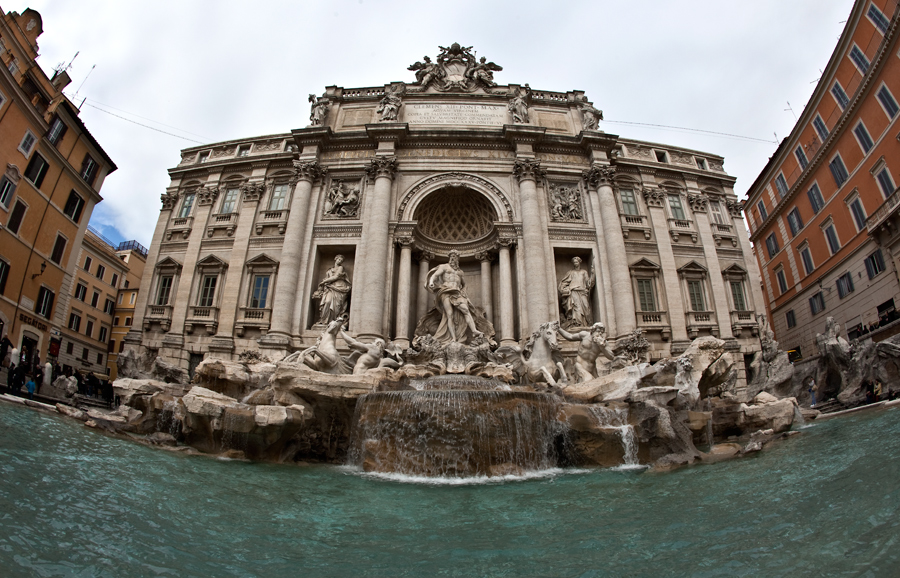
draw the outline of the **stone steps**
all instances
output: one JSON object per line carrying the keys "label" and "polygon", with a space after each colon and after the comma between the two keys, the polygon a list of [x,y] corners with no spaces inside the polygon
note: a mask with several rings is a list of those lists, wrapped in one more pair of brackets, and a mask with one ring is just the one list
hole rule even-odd
{"label": "stone steps", "polygon": [[818,404],[813,408],[817,410],[821,413],[831,413],[839,411],[842,411],[847,408],[840,402],[837,399],[833,398]]}

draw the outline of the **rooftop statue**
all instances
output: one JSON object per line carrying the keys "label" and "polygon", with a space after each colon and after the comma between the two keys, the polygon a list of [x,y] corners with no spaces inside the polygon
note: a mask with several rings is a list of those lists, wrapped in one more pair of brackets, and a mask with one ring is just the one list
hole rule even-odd
{"label": "rooftop statue", "polygon": [[518,87],[508,93],[510,100],[507,107],[512,114],[514,124],[526,124],[530,123],[528,109],[531,103],[532,91],[529,85],[525,83],[524,89]]}
{"label": "rooftop statue", "polygon": [[595,108],[586,98],[580,102],[579,106],[582,113],[582,130],[598,130],[599,121],[604,119],[602,110]]}
{"label": "rooftop statue", "polygon": [[385,91],[385,95],[380,102],[377,111],[380,115],[379,121],[386,122],[396,122],[398,119],[399,111],[402,104],[402,98],[405,91],[405,85],[401,83],[395,87],[392,87]]}
{"label": "rooftop statue", "polygon": [[313,94],[310,94],[308,99],[311,104],[310,126],[323,126],[325,121],[330,103],[329,99],[325,96],[317,97]]}
{"label": "rooftop statue", "polygon": [[408,70],[415,71],[417,81],[413,84],[422,92],[430,86],[441,92],[472,92],[480,87],[486,90],[496,86],[492,73],[501,71],[502,67],[492,62],[488,62],[484,56],[477,60],[471,47],[463,47],[454,42],[450,47],[439,47],[441,51],[434,62],[427,56],[408,67]]}

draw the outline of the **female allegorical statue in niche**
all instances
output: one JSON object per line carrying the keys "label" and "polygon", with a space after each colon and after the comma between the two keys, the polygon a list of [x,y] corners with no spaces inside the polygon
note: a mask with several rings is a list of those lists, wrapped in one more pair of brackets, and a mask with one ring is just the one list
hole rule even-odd
{"label": "female allegorical statue in niche", "polygon": [[565,313],[565,320],[563,324],[566,328],[579,327],[589,327],[593,322],[590,300],[590,292],[594,285],[595,279],[593,269],[589,272],[581,269],[582,260],[577,256],[572,259],[573,267],[560,282],[558,288]]}
{"label": "female allegorical statue in niche", "polygon": [[347,273],[342,265],[344,258],[341,254],[334,257],[334,266],[326,271],[325,277],[319,284],[317,289],[313,294],[313,298],[319,299],[319,318],[317,324],[326,325],[346,312],[348,298],[351,288]]}

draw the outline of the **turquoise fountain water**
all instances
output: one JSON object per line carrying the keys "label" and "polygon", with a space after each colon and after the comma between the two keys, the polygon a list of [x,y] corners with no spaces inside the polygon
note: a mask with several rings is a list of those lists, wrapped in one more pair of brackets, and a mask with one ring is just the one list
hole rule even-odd
{"label": "turquoise fountain water", "polygon": [[0,573],[4,576],[568,576],[896,576],[900,562],[900,408],[815,424],[800,435],[753,457],[662,473],[629,470],[551,471],[538,478],[467,485],[400,483],[332,466],[301,467],[227,461],[173,454],[95,433],[72,421],[0,404]]}

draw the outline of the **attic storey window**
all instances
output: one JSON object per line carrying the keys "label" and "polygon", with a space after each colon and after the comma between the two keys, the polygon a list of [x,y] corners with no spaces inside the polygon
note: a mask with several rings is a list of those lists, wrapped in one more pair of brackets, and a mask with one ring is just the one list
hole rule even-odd
{"label": "attic storey window", "polygon": [[97,175],[98,170],[98,166],[95,160],[88,154],[86,154],[82,165],[80,174],[82,178],[87,184],[92,186]]}

